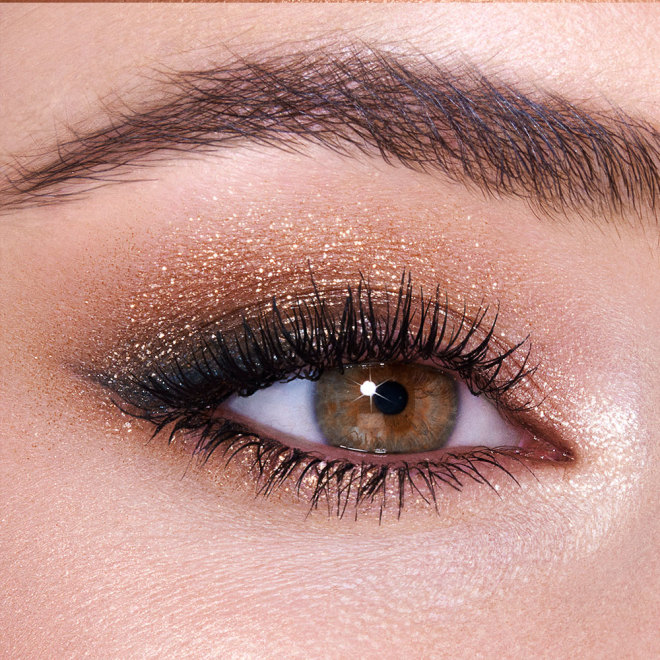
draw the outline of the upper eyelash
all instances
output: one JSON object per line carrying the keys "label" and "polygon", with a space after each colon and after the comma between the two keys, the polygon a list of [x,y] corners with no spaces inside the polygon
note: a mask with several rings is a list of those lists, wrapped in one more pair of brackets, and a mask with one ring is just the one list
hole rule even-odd
{"label": "upper eyelash", "polygon": [[[529,409],[535,404],[531,397],[517,403],[503,402],[503,396],[533,374],[535,367],[529,367],[530,348],[527,338],[508,348],[502,348],[495,332],[498,313],[488,320],[489,308],[482,305],[470,320],[465,307],[460,315],[453,314],[446,295],[441,298],[439,287],[430,299],[420,290],[416,296],[410,275],[403,272],[393,304],[389,293],[384,292],[384,301],[376,301],[375,292],[367,279],[362,276],[356,288],[349,287],[339,311],[332,310],[312,279],[313,293],[311,302],[301,300],[285,313],[274,298],[269,310],[260,312],[252,322],[244,318],[239,328],[228,334],[218,330],[201,339],[198,347],[183,358],[174,359],[170,366],[151,365],[147,373],[131,373],[129,386],[121,393],[128,403],[156,414],[193,405],[200,410],[220,403],[233,394],[247,396],[274,383],[298,378],[317,379],[324,370],[362,362],[375,363],[425,361],[456,373],[474,394],[483,394],[500,406],[515,412]],[[503,373],[504,365],[513,367]]]}

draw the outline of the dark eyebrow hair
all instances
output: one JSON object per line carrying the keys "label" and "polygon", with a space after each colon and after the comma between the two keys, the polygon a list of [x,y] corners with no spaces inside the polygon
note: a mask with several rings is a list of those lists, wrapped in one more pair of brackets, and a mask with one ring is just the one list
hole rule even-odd
{"label": "dark eyebrow hair", "polygon": [[[650,123],[632,118],[617,108],[593,109],[540,89],[528,95],[468,64],[442,65],[422,56],[400,55],[356,44],[333,49],[324,48],[265,56],[231,57],[227,63],[201,71],[166,72],[158,102],[142,109],[113,111],[105,128],[75,134],[31,161],[16,159],[0,191],[4,208],[49,204],[77,197],[99,184],[129,180],[127,170],[147,165],[172,152],[204,152],[249,142],[300,151],[305,143],[316,143],[346,155],[361,152],[425,172],[439,171],[451,180],[477,187],[488,194],[523,198],[543,212],[585,211],[609,217],[656,208],[659,190],[660,133]],[[84,186],[64,187],[72,181]]]}

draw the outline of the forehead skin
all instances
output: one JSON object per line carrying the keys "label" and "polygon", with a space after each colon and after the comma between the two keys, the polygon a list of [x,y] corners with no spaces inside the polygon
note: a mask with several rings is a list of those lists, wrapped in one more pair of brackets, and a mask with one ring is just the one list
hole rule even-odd
{"label": "forehead skin", "polygon": [[[105,455],[67,450],[68,438],[92,433],[92,426],[66,424],[50,408],[36,416],[33,450],[11,441],[33,422],[20,420],[22,397],[30,403],[31,382],[16,369],[9,434],[0,447],[0,501],[0,591],[12,592],[10,608],[0,605],[0,649],[6,634],[17,656],[78,655],[89,649],[94,656],[257,657],[341,657],[360,647],[363,657],[509,657],[519,655],[534,657],[650,657],[657,642],[657,513],[650,501],[658,482],[644,482],[646,501],[629,508],[622,524],[628,538],[585,547],[579,556],[561,557],[561,544],[578,536],[568,528],[545,557],[517,558],[511,573],[505,551],[485,536],[460,543],[460,534],[384,528],[377,538],[320,524],[313,530],[266,507],[272,518],[249,511],[243,519],[217,524],[217,510],[195,507],[208,493],[202,485],[183,486],[189,501],[177,501],[179,466],[135,442],[109,469],[112,443]],[[121,98],[126,104],[149,93],[152,68],[201,68],[213,62],[220,48],[267,50],[284,42],[328,42],[341,33],[394,48],[411,48],[439,58],[458,55],[532,88],[537,85],[579,100],[601,100],[658,123],[658,9],[652,6],[403,6],[15,5],[0,8],[0,163],[20,153],[31,153],[81,121],[86,129],[104,123],[98,109]],[[538,526],[516,528],[538,542],[546,531],[538,522],[561,505],[551,502],[528,517]],[[38,432],[56,434],[60,440],[46,458],[36,449]],[[657,357],[644,356],[648,390],[657,393]],[[113,469],[144,489],[127,497],[113,480]],[[39,504],[22,509],[11,497],[14,482],[30,493],[20,501]],[[97,473],[108,474],[107,503],[100,500]],[[658,436],[657,416],[639,437]],[[641,263],[657,267],[657,254],[648,250]],[[535,570],[539,564],[552,566],[537,584]],[[6,565],[4,545],[11,546],[13,563]],[[69,486],[50,493],[49,480]],[[53,475],[64,464],[71,478]],[[9,348],[8,365],[21,349]],[[70,405],[56,397],[46,405]],[[423,565],[420,558],[437,557],[431,565]],[[18,284],[30,287],[28,274]],[[30,209],[15,216],[30,218]]]}

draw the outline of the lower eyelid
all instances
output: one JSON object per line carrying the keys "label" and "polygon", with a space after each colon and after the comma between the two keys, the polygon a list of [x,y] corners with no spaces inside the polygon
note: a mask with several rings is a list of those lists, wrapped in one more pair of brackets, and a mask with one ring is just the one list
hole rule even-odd
{"label": "lower eyelid", "polygon": [[195,417],[189,424],[180,418],[164,429],[165,433],[188,453],[196,455],[213,480],[217,480],[222,489],[239,490],[267,497],[277,494],[293,505],[300,505],[307,511],[319,508],[339,517],[375,514],[380,522],[383,515],[395,514],[397,520],[405,508],[432,508],[438,513],[452,505],[451,493],[475,487],[499,490],[508,482],[517,487],[521,485],[519,478],[525,474],[535,475],[539,466],[572,461],[572,455],[529,434],[535,445],[524,443],[519,449],[478,447],[445,449],[412,455],[373,455],[325,445],[320,446],[302,441],[285,444],[218,416],[215,410],[202,419]]}
{"label": "lower eyelid", "polygon": [[[229,488],[237,480],[248,492],[254,487],[257,495],[284,497],[292,504],[301,504],[307,512],[318,509],[338,518],[376,515],[381,523],[384,516],[394,514],[397,520],[405,509],[433,509],[439,514],[454,503],[451,494],[475,488],[498,492],[508,483],[517,488],[522,486],[521,478],[528,474],[536,482],[536,471],[544,461],[522,449],[518,450],[474,447],[461,451],[443,450],[439,452],[419,453],[412,462],[411,456],[367,455],[330,446],[322,446],[323,452],[307,451],[303,447],[283,445],[275,440],[238,435],[217,448],[209,455],[205,448],[199,453],[204,465],[209,457],[209,469],[214,478],[220,479],[227,475]],[[200,434],[193,432],[190,436],[191,446],[200,447]],[[556,456],[552,461],[565,462],[567,457]]]}

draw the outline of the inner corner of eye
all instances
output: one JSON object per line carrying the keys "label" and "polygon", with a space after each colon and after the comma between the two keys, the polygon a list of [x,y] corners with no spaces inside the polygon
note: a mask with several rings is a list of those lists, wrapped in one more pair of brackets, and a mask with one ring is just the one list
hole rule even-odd
{"label": "inner corner of eye", "polygon": [[482,396],[473,395],[465,384],[434,368],[415,364],[361,364],[325,371],[318,380],[298,379],[274,384],[246,397],[235,395],[224,403],[218,414],[234,418],[256,434],[265,433],[284,443],[297,441],[377,454],[403,454],[429,452],[445,448],[494,447],[520,447],[525,432],[514,427],[502,417],[494,405]]}

